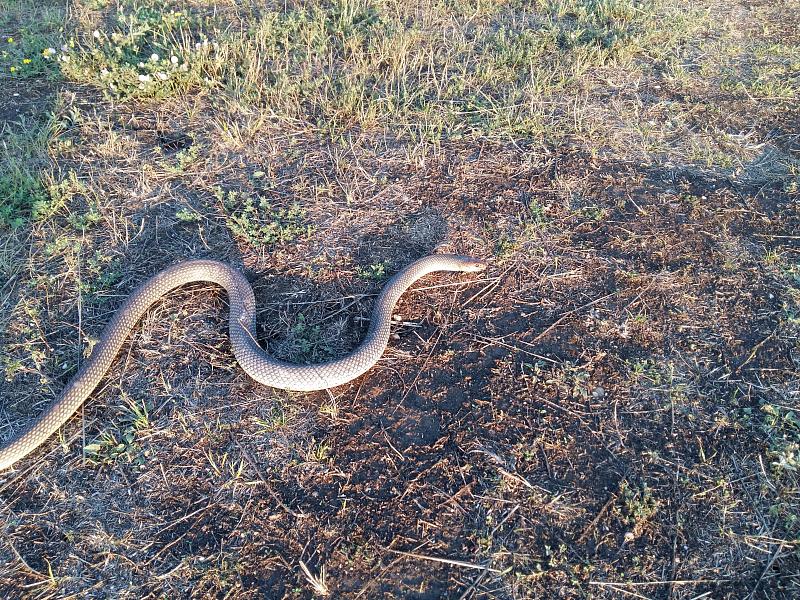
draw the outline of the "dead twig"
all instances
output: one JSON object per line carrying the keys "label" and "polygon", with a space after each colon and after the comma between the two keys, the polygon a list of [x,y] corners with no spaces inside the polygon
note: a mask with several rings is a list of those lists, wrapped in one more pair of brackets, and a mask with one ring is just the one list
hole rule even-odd
{"label": "dead twig", "polygon": [[617,494],[613,494],[603,506],[595,517],[583,531],[576,541],[579,544],[584,542],[595,528],[605,513],[617,498]]}
{"label": "dead twig", "polygon": [[425,369],[444,332],[444,328],[440,327],[436,336],[436,338],[421,367],[417,371],[413,379],[403,394],[393,412],[400,408],[411,391],[415,386],[421,374]]}
{"label": "dead twig", "polygon": [[305,518],[305,514],[296,512],[285,504],[271,487],[255,462],[247,450],[240,444],[238,440],[231,435],[231,439],[239,448],[243,456],[261,481],[266,487],[269,493],[281,508],[296,518]]}
{"label": "dead twig", "polygon": [[777,548],[773,553],[766,565],[750,594],[748,595],[746,600],[752,600],[761,584],[774,563],[780,554],[784,547],[783,543],[779,543]]}
{"label": "dead twig", "polygon": [[563,315],[546,329],[534,338],[531,343],[536,343],[545,337],[569,317],[572,315],[601,302],[617,294],[619,291],[615,291],[608,294],[567,312]]}
{"label": "dead twig", "polygon": [[603,587],[624,587],[628,586],[633,587],[658,586],[667,585],[687,585],[714,584],[729,583],[731,579],[697,579],[695,580],[665,580],[646,582],[612,582],[588,581],[589,585],[593,585]]}
{"label": "dead twig", "polygon": [[445,564],[495,573],[502,573],[503,571],[486,566],[459,560],[407,552],[392,549],[384,547],[384,550],[392,553],[416,559]]}

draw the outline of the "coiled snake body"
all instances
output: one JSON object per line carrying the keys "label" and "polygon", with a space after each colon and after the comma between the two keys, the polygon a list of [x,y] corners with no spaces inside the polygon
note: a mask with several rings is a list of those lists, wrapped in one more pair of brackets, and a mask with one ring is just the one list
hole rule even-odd
{"label": "coiled snake body", "polygon": [[73,415],[98,384],[109,368],[127,336],[149,307],[169,291],[191,282],[203,281],[218,284],[226,289],[229,299],[229,334],[235,358],[248,375],[262,384],[287,390],[310,391],[334,387],[348,382],[366,372],[379,360],[388,343],[393,308],[400,297],[417,279],[436,271],[478,272],[486,267],[483,261],[465,256],[441,254],[428,256],[416,261],[401,271],[389,281],[376,301],[367,335],[355,350],[342,358],[315,365],[298,365],[276,359],[268,355],[257,343],[255,299],[251,286],[240,272],[226,264],[211,260],[191,260],[179,263],[156,274],[133,292],[104,329],[89,358],[45,412],[31,425],[0,449],[0,470],[6,469],[38,447]]}

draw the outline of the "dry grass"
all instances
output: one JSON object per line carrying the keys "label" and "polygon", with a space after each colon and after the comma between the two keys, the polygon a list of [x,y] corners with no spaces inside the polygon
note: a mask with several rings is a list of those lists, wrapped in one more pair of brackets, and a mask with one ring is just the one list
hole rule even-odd
{"label": "dry grass", "polygon": [[[137,282],[187,257],[215,257],[243,268],[256,289],[261,340],[282,359],[313,361],[344,355],[363,337],[372,297],[391,273],[429,251],[453,251],[491,258],[486,277],[431,277],[398,306],[397,337],[374,370],[347,386],[314,394],[289,393],[255,385],[237,368],[225,334],[225,298],[214,286],[188,285],[149,312],[92,398],[55,438],[0,479],[0,588],[8,597],[433,598],[792,598],[799,589],[800,338],[800,158],[797,2],[766,3],[594,0],[400,2],[343,0],[323,3],[112,2],[79,0],[67,7],[13,2],[0,17],[2,48],[0,164],[0,437],[7,438],[40,412],[78,366],[96,334]],[[53,45],[58,55],[21,62]]]}

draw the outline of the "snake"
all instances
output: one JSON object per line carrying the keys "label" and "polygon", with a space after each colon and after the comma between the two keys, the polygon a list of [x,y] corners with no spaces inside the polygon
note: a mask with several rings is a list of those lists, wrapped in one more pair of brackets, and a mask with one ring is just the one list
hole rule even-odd
{"label": "snake", "polygon": [[228,264],[208,259],[185,260],[158,272],[134,290],[104,328],[87,359],[49,406],[35,421],[0,448],[0,471],[7,469],[39,447],[74,415],[109,370],[122,345],[138,322],[153,304],[173,290],[192,282],[208,282],[222,287],[227,291],[229,308],[229,336],[234,357],[243,370],[255,381],[274,388],[297,391],[313,391],[331,388],[348,383],[371,369],[382,356],[388,344],[394,307],[404,292],[425,275],[439,271],[472,273],[484,270],[487,264],[481,259],[455,254],[432,254],[416,260],[398,272],[387,282],[375,302],[366,336],[352,352],[340,358],[316,364],[299,364],[283,361],[268,354],[256,341],[256,302],[252,286],[241,272]]}

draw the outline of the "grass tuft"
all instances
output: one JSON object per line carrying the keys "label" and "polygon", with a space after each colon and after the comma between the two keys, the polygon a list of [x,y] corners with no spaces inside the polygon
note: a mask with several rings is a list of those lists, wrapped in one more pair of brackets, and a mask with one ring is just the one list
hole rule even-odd
{"label": "grass tuft", "polygon": [[48,189],[46,170],[50,167],[45,152],[53,131],[48,123],[42,124],[24,119],[16,124],[4,124],[0,130],[0,147],[2,151],[0,158],[0,228],[5,227],[18,228],[31,218],[37,219],[46,216],[52,198]]}

